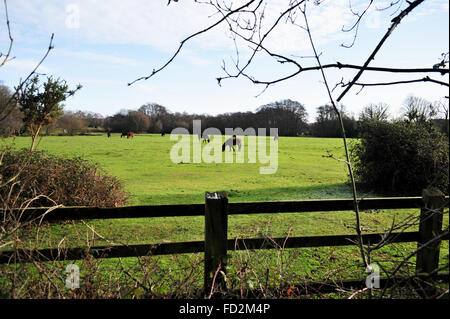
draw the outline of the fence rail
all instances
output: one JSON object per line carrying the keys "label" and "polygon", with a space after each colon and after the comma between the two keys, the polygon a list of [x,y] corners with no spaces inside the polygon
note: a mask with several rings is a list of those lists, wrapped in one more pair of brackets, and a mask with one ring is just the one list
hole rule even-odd
{"label": "fence rail", "polygon": [[[191,241],[187,242],[165,243],[107,246],[95,246],[87,248],[52,248],[36,250],[31,250],[15,252],[10,251],[0,252],[0,264],[7,263],[14,260],[13,258],[20,260],[25,260],[35,258],[42,260],[78,260],[90,255],[96,258],[119,258],[162,255],[193,253],[200,253],[205,251],[204,241]],[[334,247],[355,245],[357,239],[357,235],[331,235],[329,236],[315,236],[270,238],[270,240],[264,238],[228,239],[226,243],[227,250],[251,250],[266,249],[289,248],[327,247],[334,246]],[[391,233],[388,238],[390,243],[411,242],[417,242],[419,238],[419,232],[405,232],[401,233]],[[362,236],[364,244],[370,243],[375,244],[380,241],[384,234],[366,234]],[[448,235],[443,240],[449,240]]]}
{"label": "fence rail", "polygon": [[[344,199],[229,203],[226,193],[206,193],[205,204],[141,206],[110,208],[83,208],[79,207],[59,208],[50,211],[46,208],[35,208],[7,212],[24,219],[38,219],[49,222],[73,220],[170,217],[205,216],[205,241],[200,241],[114,246],[81,247],[62,249],[51,248],[47,249],[12,251],[0,251],[0,264],[18,261],[22,262],[33,259],[46,260],[78,260],[90,255],[96,258],[113,258],[205,252],[205,291],[209,291],[212,284],[211,275],[219,267],[225,270],[227,250],[289,248],[337,246],[355,245],[358,239],[356,234],[278,238],[247,238],[227,239],[228,215],[243,214],[256,214],[353,211],[353,200]],[[442,222],[443,208],[448,206],[448,197],[441,194],[429,194],[424,192],[424,197],[363,198],[359,200],[359,210],[386,209],[421,209],[419,231],[384,234],[362,234],[363,243],[375,245],[382,239],[390,243],[409,242],[418,242],[418,247],[428,242],[432,237],[442,233]],[[416,273],[424,272],[430,273],[438,268],[440,241],[425,249],[420,249],[417,258]],[[215,284],[225,286],[225,282],[217,277]],[[441,239],[449,240],[448,234]],[[440,214],[429,214],[436,211]]]}
{"label": "fence rail", "polygon": [[[141,218],[166,217],[178,217],[201,216],[205,216],[205,204],[188,204],[186,205],[170,205],[136,206],[109,208],[83,207],[69,207],[57,208],[48,213],[48,208],[29,208],[22,212],[21,210],[13,210],[16,215],[22,214],[24,218],[31,219],[40,218],[44,221],[58,221],[104,219]],[[228,215],[245,214],[297,213],[312,212],[347,211],[353,211],[353,200],[349,199],[320,199],[319,200],[285,201],[228,203]],[[390,198],[363,198],[359,200],[359,210],[386,209],[420,209],[423,205],[423,201],[422,197],[392,197]]]}

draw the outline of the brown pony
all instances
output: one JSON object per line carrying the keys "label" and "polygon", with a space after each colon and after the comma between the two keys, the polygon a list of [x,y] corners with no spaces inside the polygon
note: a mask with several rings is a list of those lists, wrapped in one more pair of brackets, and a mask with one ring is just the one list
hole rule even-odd
{"label": "brown pony", "polygon": [[128,133],[122,132],[121,134],[121,138],[126,136],[128,140],[128,138],[133,138],[134,136],[134,132],[126,132]]}

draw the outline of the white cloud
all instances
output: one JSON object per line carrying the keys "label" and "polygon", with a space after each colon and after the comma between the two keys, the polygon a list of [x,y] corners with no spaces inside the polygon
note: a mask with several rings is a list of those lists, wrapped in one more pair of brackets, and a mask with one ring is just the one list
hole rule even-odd
{"label": "white cloud", "polygon": [[[9,4],[13,28],[18,25],[29,30],[22,35],[30,37],[36,31],[46,35],[55,32],[57,38],[70,39],[98,44],[128,44],[151,45],[161,50],[172,52],[184,38],[197,31],[201,30],[219,19],[220,15],[215,15],[212,6],[201,5],[186,1],[171,4],[167,7],[167,1],[129,0],[130,1],[116,0],[103,1],[97,0],[67,0],[63,1],[51,0],[16,0]],[[343,26],[351,26],[356,19],[349,10],[349,0],[324,1],[320,6],[309,5],[308,9],[309,23],[317,45],[346,38],[351,40],[352,34],[340,32]],[[268,46],[282,53],[297,53],[309,47],[307,36],[303,30],[281,20],[276,31],[267,40]],[[205,49],[233,49],[233,43],[224,36],[226,29],[224,25],[193,40],[193,44],[187,46]],[[268,1],[264,19],[265,28],[269,27],[286,7],[286,1]],[[365,27],[383,27],[390,13],[377,11],[374,5],[365,23]],[[448,0],[435,0],[418,8],[418,15],[429,14],[443,8],[448,10]],[[351,1],[354,11],[362,12],[368,2]],[[304,25],[303,16],[297,11],[297,24]],[[245,1],[235,1],[235,7]],[[377,2],[377,8],[384,6]]]}
{"label": "white cloud", "polygon": [[[132,0],[128,1],[116,0],[103,1],[93,0],[64,1],[48,0],[16,0],[9,4],[11,13],[14,17],[13,21],[47,35],[55,31],[57,38],[75,39],[87,41],[99,44],[136,44],[151,45],[161,50],[173,51],[183,39],[193,33],[203,29],[219,19],[220,15],[213,15],[212,7],[205,5],[200,5],[186,1],[167,6],[167,1]],[[336,38],[336,34],[340,35],[340,28],[349,22],[352,17],[348,9],[348,0],[337,0],[324,3],[317,7],[309,6],[310,24],[318,43],[322,43]],[[292,26],[283,22],[279,26],[279,30],[272,35],[268,40],[269,45],[276,47],[283,52],[297,51],[305,48],[305,33],[295,26],[296,32],[292,32]],[[232,41],[224,38],[226,30],[225,25],[193,40],[194,46],[204,49],[233,49]],[[268,1],[264,20],[267,27],[287,5],[283,2],[275,1]],[[298,22],[303,25],[303,17],[298,13]],[[73,18],[73,15],[79,13],[79,17]],[[73,27],[75,21],[77,28]]]}
{"label": "white cloud", "polygon": [[[28,28],[32,27],[36,31],[46,34],[55,32],[56,36],[92,42],[99,44],[131,44],[152,45],[163,50],[172,50],[186,36],[208,25],[208,16],[211,12],[207,6],[200,6],[188,2],[167,6],[165,1],[134,0],[130,1],[114,0],[105,1],[89,0],[67,1],[45,0],[16,0],[8,5],[14,22]],[[208,46],[220,44],[220,41],[216,41],[212,38],[202,43]],[[79,19],[71,19],[75,6],[78,6]],[[77,27],[73,28],[73,21],[77,21]]]}

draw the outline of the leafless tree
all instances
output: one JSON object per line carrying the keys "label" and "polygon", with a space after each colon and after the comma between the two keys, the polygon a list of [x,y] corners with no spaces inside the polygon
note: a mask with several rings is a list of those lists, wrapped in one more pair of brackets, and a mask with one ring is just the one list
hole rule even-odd
{"label": "leafless tree", "polygon": [[72,112],[64,112],[64,114],[57,120],[56,125],[63,130],[63,132],[71,136],[78,134],[86,130],[87,128],[85,120],[83,118]]}
{"label": "leafless tree", "polygon": [[388,111],[390,106],[384,103],[380,102],[381,103],[375,104],[372,103],[364,107],[364,108],[361,112],[359,118],[360,120],[364,120],[368,119],[371,120],[384,121],[388,120],[389,116]]}
{"label": "leafless tree", "polygon": [[403,112],[404,116],[408,121],[419,122],[424,122],[434,117],[437,113],[437,112],[433,103],[423,98],[410,95],[406,99],[403,106]]}

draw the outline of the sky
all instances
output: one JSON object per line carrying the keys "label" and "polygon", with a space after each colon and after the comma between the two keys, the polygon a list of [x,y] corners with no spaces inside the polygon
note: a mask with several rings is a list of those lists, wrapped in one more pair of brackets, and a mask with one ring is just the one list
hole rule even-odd
{"label": "sky", "polygon": [[[224,76],[223,63],[234,73],[233,64],[237,60],[235,44],[225,26],[220,26],[187,42],[178,55],[167,68],[148,80],[127,84],[142,76],[146,76],[169,60],[184,38],[214,23],[219,17],[210,6],[187,0],[180,0],[167,5],[168,0],[108,0],[9,0],[7,4],[13,42],[12,57],[0,70],[0,81],[12,88],[25,78],[46,52],[52,32],[54,34],[53,49],[38,70],[39,73],[65,79],[71,88],[80,83],[84,87],[65,103],[65,109],[89,111],[108,116],[125,109],[136,109],[147,103],[156,103],[166,106],[170,111],[213,115],[228,112],[254,111],[261,105],[285,99],[295,100],[303,104],[308,112],[310,121],[314,120],[316,107],[330,102],[319,72],[305,72],[295,77],[264,89],[244,78],[223,80],[220,87],[216,78]],[[322,64],[337,62],[362,65],[386,32],[393,16],[399,12],[394,10],[380,10],[391,1],[376,1],[360,24],[355,44],[349,49],[340,45],[352,43],[354,33],[341,31],[353,25],[355,18],[350,9],[361,12],[370,1],[346,0],[323,1],[318,7],[309,3],[308,12],[310,29]],[[449,0],[427,0],[403,20],[387,41],[370,65],[400,68],[429,68],[440,61],[441,53],[449,52]],[[448,95],[448,88],[434,83],[413,84],[364,88],[360,93],[358,88],[352,88],[342,101],[349,113],[357,116],[363,107],[370,103],[388,103],[392,116],[399,116],[404,101],[408,95],[420,96],[434,102]],[[304,67],[316,65],[307,34],[301,27],[304,23],[303,16],[297,16],[295,26],[284,21],[267,39],[267,47],[277,53],[296,59]],[[259,53],[248,71],[258,80],[273,80],[288,74],[296,69]],[[423,74],[410,75],[389,73],[365,72],[359,81],[369,83],[421,78]],[[290,1],[286,0],[266,1],[264,27],[268,28],[269,24]],[[327,80],[332,88],[343,79],[347,82],[356,74],[356,70],[325,69]],[[9,41],[5,20],[5,8],[2,2],[0,6],[0,52],[6,53]],[[238,41],[240,63],[244,63],[251,52],[246,44]],[[433,74],[432,78],[448,83],[448,76]],[[338,87],[332,92],[335,99],[343,90]],[[234,1],[235,6],[245,1]],[[404,9],[408,4],[401,0]]]}

